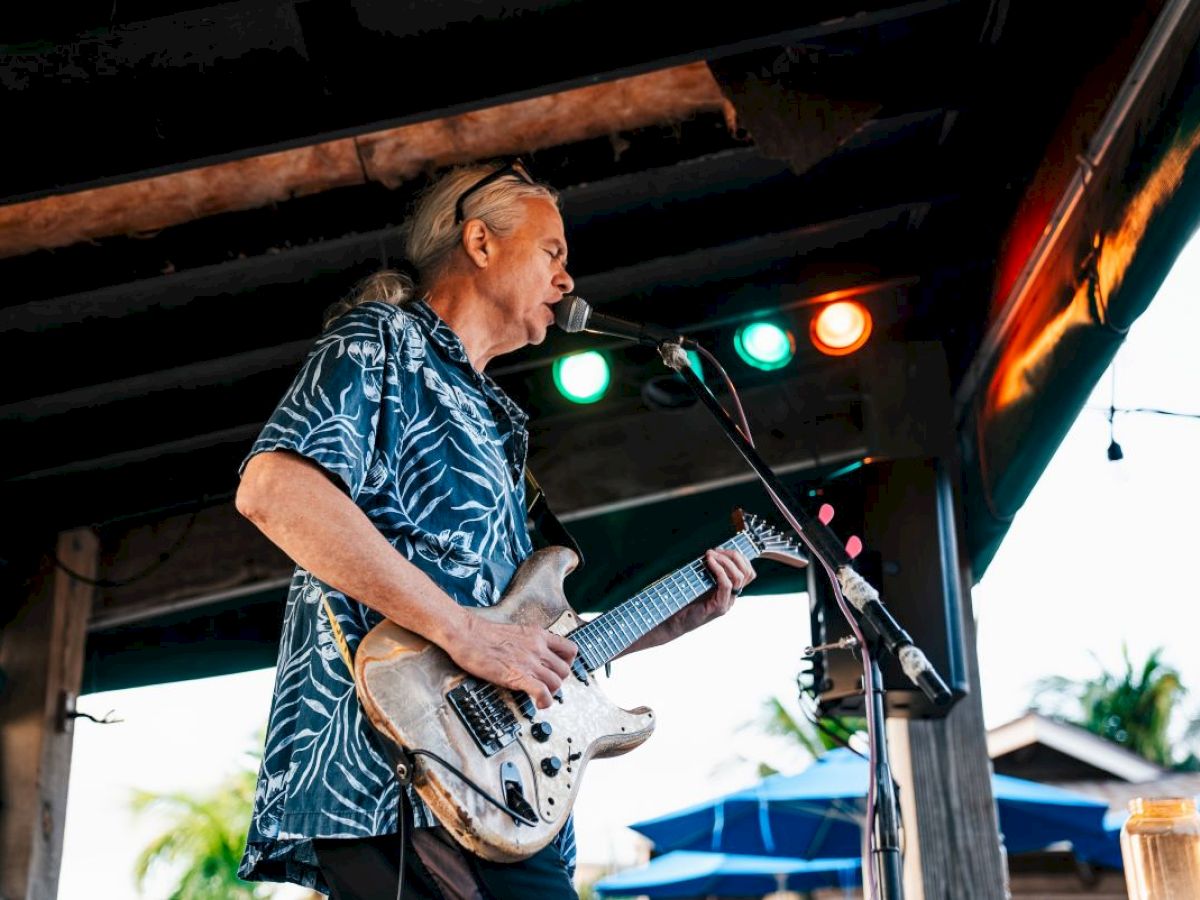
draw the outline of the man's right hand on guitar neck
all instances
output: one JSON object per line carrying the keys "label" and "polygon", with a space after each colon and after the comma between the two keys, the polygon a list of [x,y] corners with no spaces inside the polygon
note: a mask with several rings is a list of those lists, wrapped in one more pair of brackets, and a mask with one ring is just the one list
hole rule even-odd
{"label": "man's right hand on guitar neck", "polygon": [[553,697],[569,674],[577,649],[573,642],[544,629],[530,626],[490,622],[464,609],[465,627],[456,630],[452,638],[442,640],[442,646],[460,668],[477,677],[503,687],[526,692],[538,708],[546,709],[552,704]]}

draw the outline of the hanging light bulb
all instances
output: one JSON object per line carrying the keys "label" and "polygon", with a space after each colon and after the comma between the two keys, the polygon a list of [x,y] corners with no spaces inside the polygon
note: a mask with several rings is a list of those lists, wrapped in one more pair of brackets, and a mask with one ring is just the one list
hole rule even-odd
{"label": "hanging light bulb", "polygon": [[1116,410],[1115,405],[1115,382],[1116,375],[1115,362],[1112,366],[1112,380],[1110,400],[1110,408],[1108,414],[1108,418],[1110,429],[1110,443],[1107,449],[1107,456],[1109,460],[1115,462],[1124,458],[1122,447],[1115,441],[1114,424],[1115,414]]}
{"label": "hanging light bulb", "polygon": [[813,344],[822,353],[833,356],[847,355],[861,348],[866,342],[872,332],[872,319],[868,310],[862,305],[853,301],[838,301],[826,304],[812,320],[810,328],[810,336]]}

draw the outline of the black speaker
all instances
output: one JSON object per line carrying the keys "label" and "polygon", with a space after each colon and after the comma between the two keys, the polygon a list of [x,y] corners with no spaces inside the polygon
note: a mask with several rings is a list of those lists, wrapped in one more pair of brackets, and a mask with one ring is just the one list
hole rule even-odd
{"label": "black speaker", "polygon": [[[944,467],[934,458],[874,461],[809,490],[811,503],[832,503],[836,515],[830,526],[843,540],[854,534],[863,539],[864,547],[854,566],[879,592],[882,603],[933,664],[957,699],[966,694],[967,678],[960,612],[962,608],[952,487]],[[862,664],[857,654],[836,649],[819,652],[813,661],[814,692],[822,712],[838,715],[862,715]],[[944,715],[951,705],[935,708],[906,676],[889,653],[879,653],[887,716],[922,718]],[[813,646],[832,643],[852,633],[836,602],[823,567],[813,564],[808,570]]]}

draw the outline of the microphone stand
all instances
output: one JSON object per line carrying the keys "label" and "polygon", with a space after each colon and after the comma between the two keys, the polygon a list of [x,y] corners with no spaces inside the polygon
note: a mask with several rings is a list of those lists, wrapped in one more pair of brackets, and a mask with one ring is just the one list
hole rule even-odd
{"label": "microphone stand", "polygon": [[663,341],[657,346],[666,365],[681,375],[685,382],[712,414],[737,449],[762,481],[786,506],[802,529],[814,552],[826,562],[858,597],[850,601],[860,609],[859,624],[871,644],[870,685],[864,685],[866,701],[872,705],[874,726],[870,732],[876,784],[876,807],[874,845],[875,871],[879,873],[879,888],[881,900],[903,900],[899,807],[891,773],[885,728],[882,678],[875,654],[880,648],[899,655],[905,672],[933,702],[943,706],[951,697],[948,687],[879,601],[878,593],[851,569],[852,559],[834,533],[817,518],[808,515],[792,493],[767,465],[708,388],[693,371],[679,342]]}

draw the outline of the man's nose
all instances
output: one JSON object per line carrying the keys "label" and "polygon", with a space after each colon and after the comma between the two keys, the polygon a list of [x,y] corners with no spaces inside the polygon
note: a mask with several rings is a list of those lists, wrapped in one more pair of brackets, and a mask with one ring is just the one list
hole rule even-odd
{"label": "man's nose", "polygon": [[557,273],[553,282],[556,288],[560,290],[565,294],[571,292],[574,286],[574,281],[564,267]]}

